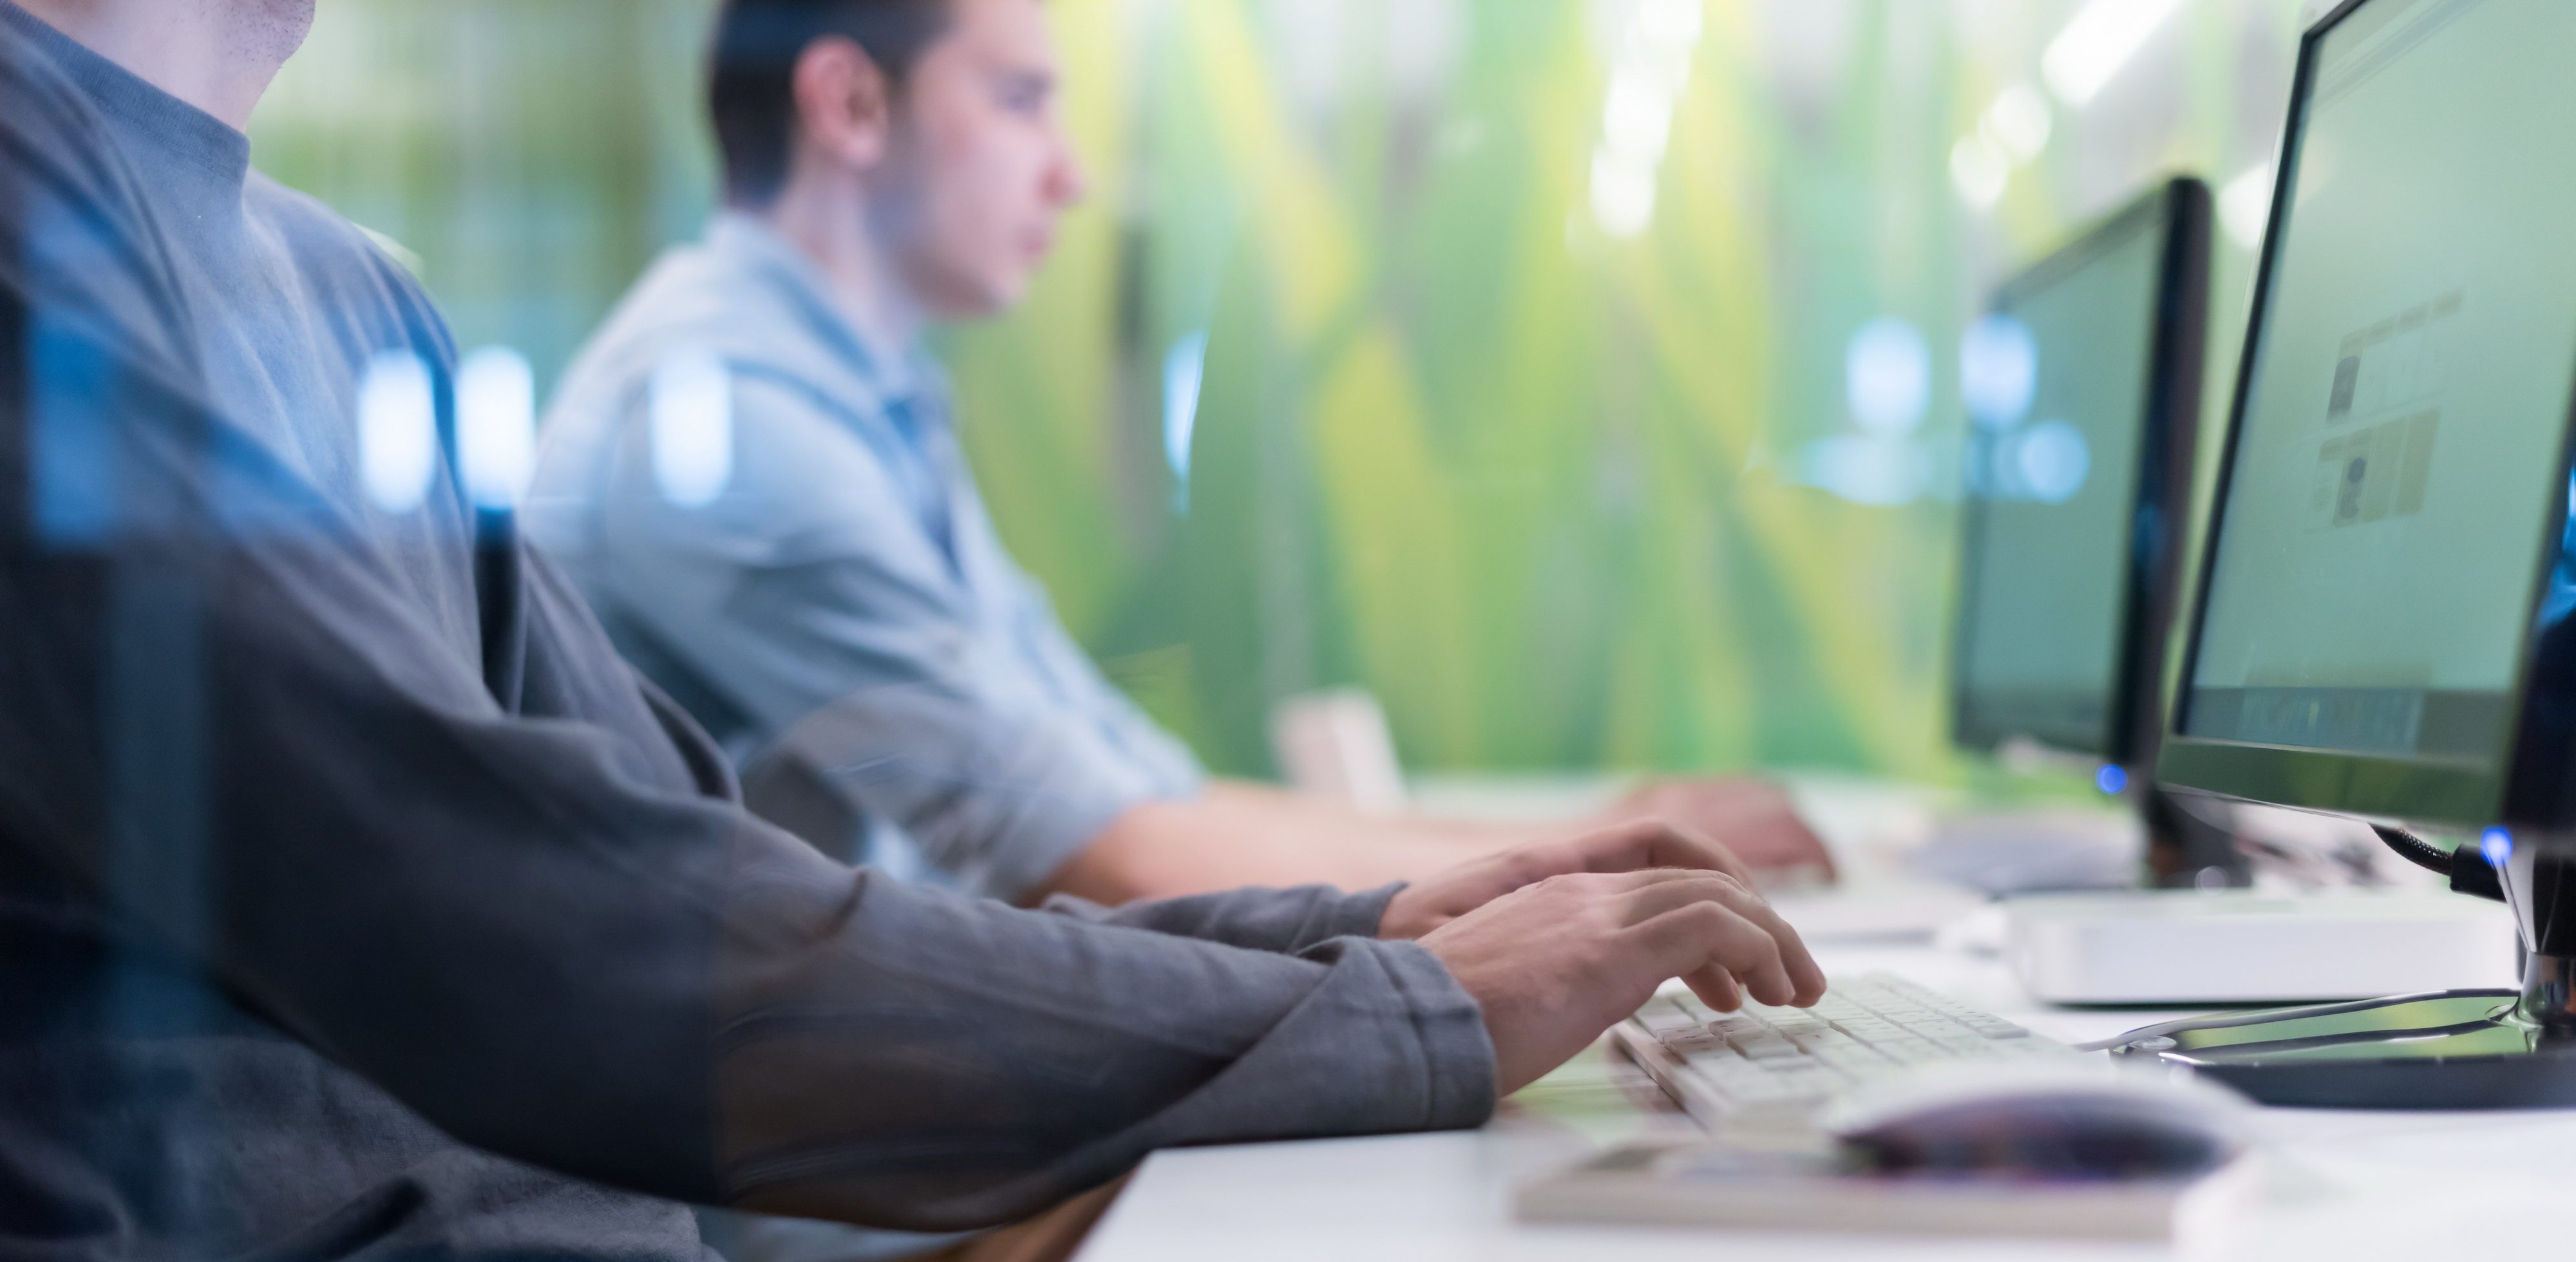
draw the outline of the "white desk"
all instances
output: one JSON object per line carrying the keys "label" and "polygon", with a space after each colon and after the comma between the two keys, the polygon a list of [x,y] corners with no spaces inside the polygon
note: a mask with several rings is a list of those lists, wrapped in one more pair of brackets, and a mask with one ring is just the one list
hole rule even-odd
{"label": "white desk", "polygon": [[[1493,1125],[1470,1133],[1215,1148],[1159,1153],[1143,1168],[1081,1253],[1082,1262],[1198,1262],[1202,1259],[1438,1262],[1451,1259],[1838,1259],[2211,1259],[2286,1262],[2308,1259],[2567,1257],[2576,1225],[2576,1114],[2369,1114],[2274,1111],[2264,1114],[2266,1145],[2276,1167],[2262,1206],[2239,1222],[2175,1249],[1988,1242],[1915,1243],[1889,1238],[1527,1226],[1512,1220],[1508,1197],[1518,1181],[1650,1128],[1688,1126],[1676,1116],[1604,1099],[1583,1110],[1507,1108]],[[2031,1007],[1998,965],[1925,947],[1820,949],[1829,973],[1898,972],[2071,1043],[2101,1038],[2159,1019],[2156,1014],[2058,1012]]]}

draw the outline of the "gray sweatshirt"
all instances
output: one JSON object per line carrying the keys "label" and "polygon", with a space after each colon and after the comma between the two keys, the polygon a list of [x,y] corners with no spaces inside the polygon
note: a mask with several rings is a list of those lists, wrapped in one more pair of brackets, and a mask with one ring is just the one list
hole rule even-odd
{"label": "gray sweatshirt", "polygon": [[1369,940],[1388,897],[1306,889],[1037,914],[905,886],[836,864],[740,811],[724,761],[686,718],[635,679],[551,569],[463,499],[443,457],[427,502],[391,512],[363,491],[354,429],[361,364],[386,349],[417,353],[449,400],[453,354],[432,305],[345,223],[249,173],[247,141],[0,1],[0,1257],[392,1256],[597,1259],[697,1257],[685,1200],[938,1231],[997,1223],[1114,1176],[1156,1146],[1474,1125],[1492,1108],[1492,1054],[1472,999],[1418,946]]}

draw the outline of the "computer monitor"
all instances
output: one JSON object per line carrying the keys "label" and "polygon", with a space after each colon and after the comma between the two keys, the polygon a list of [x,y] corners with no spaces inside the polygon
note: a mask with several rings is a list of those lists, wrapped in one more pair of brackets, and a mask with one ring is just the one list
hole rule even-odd
{"label": "computer monitor", "polygon": [[[1951,684],[1953,741],[1972,752],[2026,747],[2097,764],[2103,790],[2144,796],[2161,727],[2166,635],[2176,609],[2198,434],[2213,211],[2208,187],[2193,178],[2163,183],[2000,286],[1966,340],[1961,375],[1971,417]],[[2152,809],[2149,830],[2165,853],[2152,863],[2166,878],[2229,862],[2228,847],[2187,847]]]}
{"label": "computer monitor", "polygon": [[2576,539],[2571,539],[2570,429],[2576,398],[2576,82],[2564,60],[2576,40],[2576,7],[2563,0],[2347,0],[2305,35],[2181,686],[2157,769],[2169,789],[2449,829],[2507,868],[2534,963],[2527,991],[2362,1005],[2281,1025],[2266,1017],[2162,1033],[2162,1053],[2284,1102],[2437,1105],[2576,1103],[2576,1067],[2553,1030],[2568,1023],[2576,917],[2558,916],[2566,869],[2551,841],[2576,823]]}
{"label": "computer monitor", "polygon": [[2151,753],[2160,727],[2159,660],[2177,589],[2176,501],[2188,496],[2197,426],[2208,270],[2210,195],[2197,180],[2179,179],[2160,187],[2000,287],[1969,337],[1966,364],[1973,424],[1968,445],[1952,690],[1954,739],[1965,748],[1989,751],[2018,742],[2127,769]]}

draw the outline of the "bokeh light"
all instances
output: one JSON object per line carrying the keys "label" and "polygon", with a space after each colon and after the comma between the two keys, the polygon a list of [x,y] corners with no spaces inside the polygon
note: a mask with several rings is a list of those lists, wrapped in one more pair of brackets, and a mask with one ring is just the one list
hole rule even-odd
{"label": "bokeh light", "polygon": [[388,351],[370,361],[361,381],[357,430],[361,480],[368,496],[382,511],[400,515],[417,509],[427,496],[435,476],[439,442],[433,383],[429,367],[410,351]]}
{"label": "bokeh light", "polygon": [[656,368],[649,385],[649,422],[653,470],[661,493],[674,504],[690,508],[704,507],[719,498],[731,479],[734,454],[731,374],[722,359],[702,351],[685,351],[668,358]]}
{"label": "bokeh light", "polygon": [[2039,369],[2037,344],[2029,328],[2019,319],[2006,315],[1992,315],[1973,323],[1962,337],[1960,353],[1960,390],[1971,416],[1983,426],[2000,429],[2017,424],[2026,417],[2035,399]]}
{"label": "bokeh light", "polygon": [[2063,421],[2051,421],[2033,427],[2016,439],[2013,466],[2021,489],[2031,498],[2047,504],[2063,504],[2073,499],[2084,487],[2090,472],[2089,446],[2080,431]]}
{"label": "bokeh light", "polygon": [[457,378],[459,467],[469,499],[479,508],[489,511],[513,510],[524,495],[533,469],[535,445],[535,390],[533,372],[527,358],[507,346],[493,346],[476,351],[463,361]]}
{"label": "bokeh light", "polygon": [[1199,330],[1179,339],[1166,354],[1164,365],[1164,446],[1167,463],[1176,483],[1176,508],[1186,510],[1197,419],[1204,380],[1209,334]]}
{"label": "bokeh light", "polygon": [[1847,353],[1847,396],[1853,418],[1863,429],[1878,435],[1902,435],[1919,427],[1928,409],[1931,389],[1931,356],[1928,343],[1919,328],[1902,319],[1882,318],[1863,326],[1853,337]]}

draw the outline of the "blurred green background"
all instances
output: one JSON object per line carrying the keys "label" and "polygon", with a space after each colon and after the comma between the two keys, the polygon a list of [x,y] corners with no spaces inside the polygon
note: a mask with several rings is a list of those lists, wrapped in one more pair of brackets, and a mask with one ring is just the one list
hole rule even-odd
{"label": "blurred green background", "polygon": [[[1095,188],[1029,307],[1008,322],[949,335],[967,441],[1003,534],[1110,672],[1224,771],[1265,772],[1271,703],[1319,687],[1357,683],[1381,696],[1415,770],[1841,768],[1950,782],[1970,773],[1943,746],[1957,439],[1956,341],[1988,285],[2168,171],[2194,171],[2222,188],[2230,231],[2218,258],[2212,407],[2224,401],[2302,15],[2299,0],[2100,0],[2165,16],[2094,95],[2073,104],[2048,53],[2086,6],[2071,0],[1051,0],[1071,69],[1069,113]],[[551,378],[654,252],[701,227],[714,181],[696,94],[708,0],[321,0],[319,27],[254,124],[257,162],[399,244],[471,346],[508,342]],[[1910,406],[1853,413],[1848,385],[1861,331],[1865,374],[1906,384]]]}

